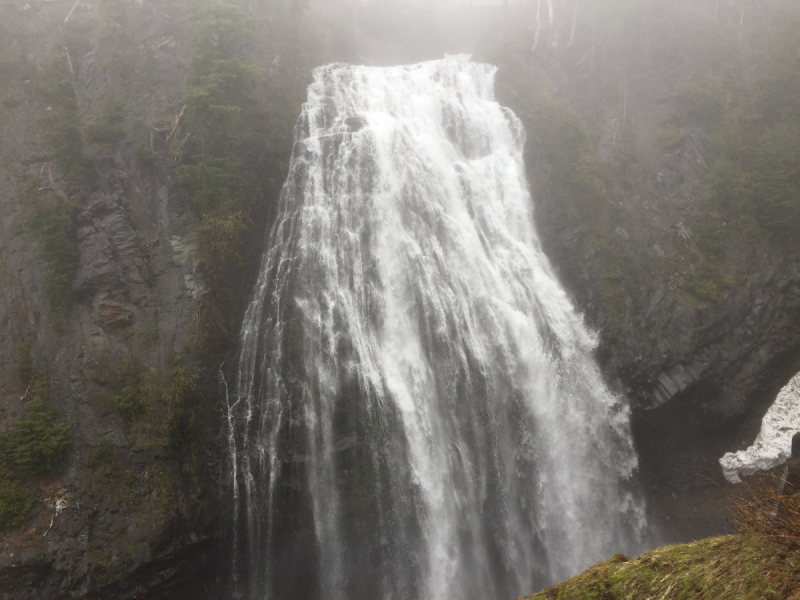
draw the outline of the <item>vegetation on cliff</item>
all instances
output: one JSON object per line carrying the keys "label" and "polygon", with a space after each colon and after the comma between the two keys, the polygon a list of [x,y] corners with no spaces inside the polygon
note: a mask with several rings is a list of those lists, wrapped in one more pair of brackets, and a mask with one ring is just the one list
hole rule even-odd
{"label": "vegetation on cliff", "polygon": [[74,281],[79,264],[79,251],[76,236],[76,227],[75,218],[79,209],[77,205],[62,196],[52,195],[40,196],[38,190],[41,183],[41,178],[32,178],[23,189],[23,198],[28,204],[25,219],[25,223],[29,231],[38,238],[41,257],[47,262],[48,268],[43,281],[44,295],[56,315],[64,316],[74,300],[76,289]]}
{"label": "vegetation on cliff", "polygon": [[688,82],[679,90],[676,112],[662,133],[674,149],[680,147],[690,131],[700,129],[707,132],[714,159],[702,175],[699,194],[703,202],[702,207],[687,223],[704,258],[703,264],[686,278],[684,289],[700,301],[712,304],[718,301],[722,293],[737,282],[746,283],[742,276],[736,277],[733,266],[742,250],[766,240],[779,245],[787,243],[800,224],[800,113],[797,109],[797,91],[800,87],[800,50],[794,34],[800,22],[800,14],[795,10],[786,12],[781,23],[773,25],[766,40],[749,40],[738,48],[740,54],[734,68]]}
{"label": "vegetation on cliff", "polygon": [[14,422],[8,433],[0,434],[0,528],[20,524],[36,498],[36,494],[24,481],[31,476],[60,468],[63,464],[64,454],[71,442],[70,433],[72,422],[57,423],[55,414],[46,404],[49,394],[49,385],[46,377],[35,373],[31,356],[30,345],[24,344],[17,347],[17,374],[28,387],[26,394],[30,399],[27,408],[27,417]]}
{"label": "vegetation on cliff", "polygon": [[[647,356],[648,350],[635,342],[649,335],[641,327],[661,302],[675,303],[670,312],[685,328],[685,338],[699,340],[723,311],[757,293],[762,284],[764,255],[794,253],[792,233],[800,227],[800,127],[795,92],[800,87],[796,30],[800,17],[797,3],[775,2],[769,6],[741,3],[742,13],[729,2],[707,3],[671,2],[622,2],[611,0],[592,6],[598,18],[593,21],[580,11],[574,36],[558,38],[558,45],[542,36],[536,52],[531,52],[531,31],[495,38],[485,58],[498,66],[497,96],[521,118],[527,130],[526,163],[537,205],[537,220],[544,244],[565,283],[601,333],[600,360],[605,366]],[[654,360],[681,363],[685,357],[658,349]],[[660,372],[655,370],[646,377],[655,386]],[[650,73],[660,72],[667,80],[657,82]]]}
{"label": "vegetation on cliff", "polygon": [[[86,150],[86,137],[79,104],[79,96],[72,62],[67,44],[74,49],[75,44],[85,45],[86,40],[80,40],[80,33],[75,27],[67,27],[53,44],[58,48],[58,54],[50,59],[35,78],[36,93],[40,107],[38,125],[44,147],[52,154],[54,164],[72,185],[90,184],[94,178],[94,169]],[[46,177],[33,177],[20,186],[19,193],[26,207],[25,224],[29,232],[39,239],[41,256],[49,266],[43,283],[45,297],[56,315],[64,316],[73,303],[75,291],[73,283],[79,264],[79,254],[75,220],[79,206],[56,187],[52,170],[48,166]]]}
{"label": "vegetation on cliff", "polygon": [[36,499],[35,493],[23,483],[14,477],[12,473],[6,468],[0,465],[0,528],[19,525],[23,520]]}
{"label": "vegetation on cliff", "polygon": [[53,154],[55,164],[69,180],[78,183],[90,182],[94,175],[92,165],[86,153],[82,119],[79,106],[79,97],[71,61],[67,56],[60,55],[53,57],[37,77],[37,86],[38,96],[42,104],[42,111],[40,119],[40,126],[45,147]]}
{"label": "vegetation on cliff", "polygon": [[704,177],[705,193],[709,202],[748,236],[753,236],[753,220],[769,234],[777,234],[796,229],[800,215],[800,113],[797,107],[797,92],[800,88],[800,45],[791,40],[800,22],[800,15],[793,15],[762,50],[743,57],[745,67],[718,77],[712,76],[687,84],[681,92],[682,110],[676,118],[684,122],[699,119],[711,128],[710,137],[717,156]]}
{"label": "vegetation on cliff", "polygon": [[[221,353],[232,348],[253,264],[259,259],[262,236],[287,169],[295,124],[309,72],[327,50],[303,18],[303,7],[236,0],[158,0],[144,4],[118,0],[101,0],[91,6],[60,3],[18,12],[16,5],[0,6],[0,79],[16,83],[0,92],[0,120],[16,109],[15,118],[29,122],[25,148],[10,163],[20,202],[20,222],[46,266],[35,282],[56,320],[58,344],[69,344],[70,319],[82,319],[73,309],[81,302],[90,309],[93,290],[76,282],[79,267],[91,266],[93,247],[78,235],[90,222],[98,231],[103,225],[85,211],[100,198],[131,218],[130,255],[147,286],[153,274],[146,263],[158,253],[160,232],[151,231],[152,207],[137,203],[136,192],[125,185],[168,188],[172,234],[188,235],[187,252],[200,261],[196,292],[189,300],[189,331],[160,338],[158,329],[144,331],[138,304],[135,324],[103,329],[112,342],[102,352],[81,354],[83,395],[79,403],[103,410],[107,429],[100,439],[80,436],[79,451],[67,457],[71,424],[60,422],[47,403],[47,382],[33,367],[52,357],[48,349],[20,341],[36,336],[11,333],[18,381],[11,386],[16,397],[28,387],[27,396],[3,424],[0,505],[2,526],[20,524],[41,490],[52,483],[51,476],[65,458],[80,463],[87,455],[96,478],[92,489],[104,495],[104,481],[132,479],[131,447],[155,459],[150,473],[173,474],[143,480],[159,488],[159,499],[189,496],[176,474],[189,464],[195,486],[203,427],[217,431],[217,412],[197,409],[212,396],[217,376],[201,377],[205,359],[216,368]],[[132,309],[129,289],[108,295],[110,311]],[[176,503],[164,503],[164,522],[175,518]],[[28,319],[33,327],[47,326],[35,308]],[[89,318],[101,329],[106,324],[93,311]],[[84,480],[73,493],[88,492]],[[105,287],[113,276],[92,284]],[[60,390],[53,389],[54,407]],[[256,59],[270,57],[257,67]]]}
{"label": "vegetation on cliff", "polygon": [[245,234],[254,223],[250,217],[260,197],[261,190],[254,172],[254,165],[244,157],[241,141],[242,117],[251,92],[260,75],[259,68],[248,57],[252,52],[256,28],[243,3],[233,0],[206,0],[193,7],[193,19],[196,31],[192,60],[183,93],[184,110],[181,138],[173,141],[173,151],[180,161],[177,172],[182,178],[199,218],[196,228],[199,235],[201,257],[209,286],[209,296],[201,302],[202,316],[197,338],[201,345],[215,347],[224,334],[225,325],[221,316],[232,303],[230,284],[245,262],[242,256]]}
{"label": "vegetation on cliff", "polygon": [[131,438],[138,440],[145,447],[162,446],[177,450],[188,440],[195,414],[187,406],[189,396],[195,389],[197,377],[196,373],[187,367],[182,360],[173,354],[168,359],[167,368],[162,371],[147,369],[138,363],[130,362],[126,365],[121,380],[121,386],[118,394],[113,397],[113,405],[128,424]]}

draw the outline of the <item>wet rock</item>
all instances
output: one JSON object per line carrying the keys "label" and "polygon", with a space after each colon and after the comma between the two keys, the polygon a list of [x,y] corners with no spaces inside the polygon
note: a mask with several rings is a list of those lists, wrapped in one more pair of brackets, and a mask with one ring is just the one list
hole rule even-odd
{"label": "wet rock", "polygon": [[350,132],[354,133],[359,131],[367,126],[367,122],[365,118],[359,114],[355,116],[347,117],[345,120],[345,124],[348,128]]}

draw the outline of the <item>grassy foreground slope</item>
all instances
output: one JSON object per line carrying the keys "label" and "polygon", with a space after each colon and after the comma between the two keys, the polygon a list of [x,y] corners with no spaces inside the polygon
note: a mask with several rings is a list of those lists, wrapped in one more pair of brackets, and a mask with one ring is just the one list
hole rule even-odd
{"label": "grassy foreground slope", "polygon": [[619,554],[573,578],[536,594],[525,596],[519,600],[612,600],[635,599],[674,600],[683,599],[800,600],[800,550],[763,536],[742,534],[704,539],[691,543],[661,547],[646,553],[635,559],[629,559]]}

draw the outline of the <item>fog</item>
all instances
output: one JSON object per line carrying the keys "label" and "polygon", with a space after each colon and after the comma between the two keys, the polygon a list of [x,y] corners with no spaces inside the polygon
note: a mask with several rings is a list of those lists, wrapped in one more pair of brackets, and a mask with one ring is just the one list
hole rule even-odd
{"label": "fog", "polygon": [[[729,510],[740,490],[730,472],[783,462],[796,413],[770,404],[800,367],[800,35],[800,3],[795,0],[571,0],[414,2],[321,0],[5,0],[0,6],[0,597],[57,600],[65,595],[130,600],[139,585],[151,598],[288,598],[509,598],[552,584],[621,551],[634,555],[656,546],[736,533]],[[728,451],[728,481],[717,462]]]}

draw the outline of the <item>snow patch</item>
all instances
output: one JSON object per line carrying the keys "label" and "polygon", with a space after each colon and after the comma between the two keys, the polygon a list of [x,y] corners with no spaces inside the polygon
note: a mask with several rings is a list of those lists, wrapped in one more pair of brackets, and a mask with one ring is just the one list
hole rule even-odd
{"label": "snow patch", "polygon": [[741,483],[740,475],[750,475],[758,471],[766,471],[784,463],[791,453],[791,440],[794,434],[800,430],[800,373],[797,373],[779,393],[763,419],[761,429],[754,443],[746,450],[725,454],[719,461],[726,479],[732,483]]}

